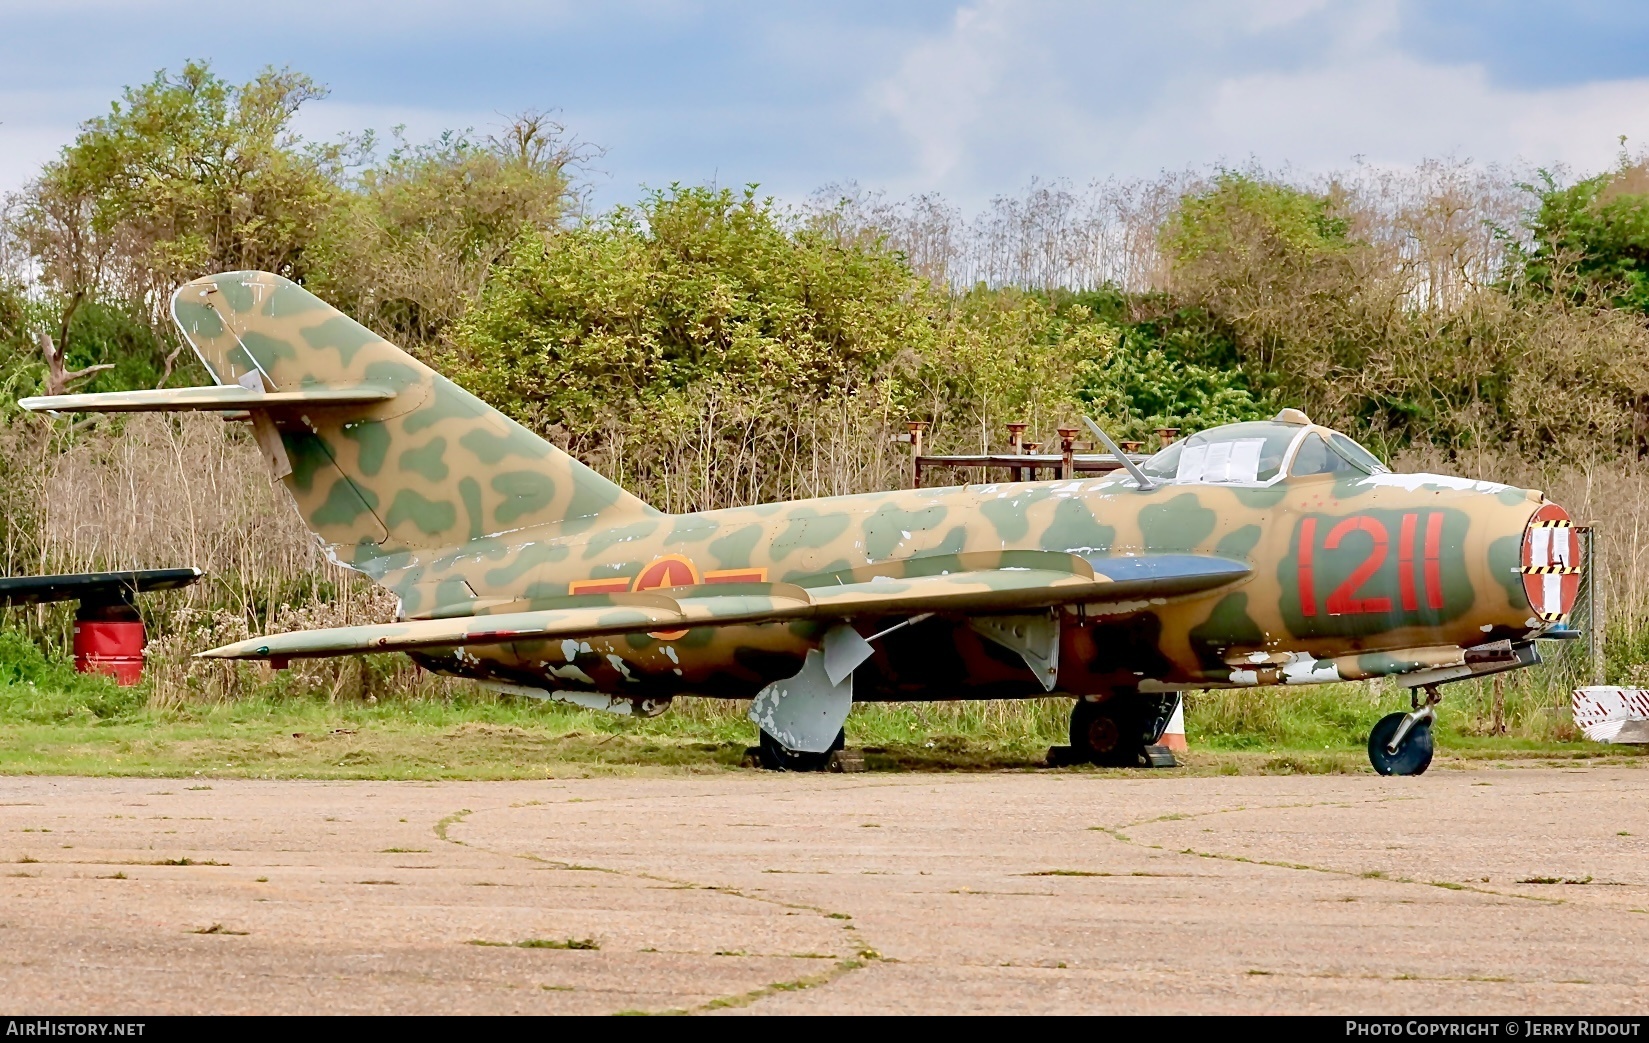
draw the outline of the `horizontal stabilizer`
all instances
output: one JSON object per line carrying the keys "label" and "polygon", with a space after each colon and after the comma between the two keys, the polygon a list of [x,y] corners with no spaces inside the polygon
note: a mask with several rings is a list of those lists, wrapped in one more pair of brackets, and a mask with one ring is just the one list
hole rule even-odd
{"label": "horizontal stabilizer", "polygon": [[[252,639],[198,653],[208,658],[276,660],[653,632],[695,627],[771,623],[802,619],[843,620],[859,617],[881,618],[927,612],[966,615],[1038,610],[1061,604],[1116,601],[1186,593],[1193,571],[1182,554],[1158,578],[1147,568],[1134,567],[1118,580],[1089,567],[1081,558],[1069,558],[1076,571],[1014,567],[899,577],[875,576],[859,581],[806,588],[786,583],[690,586],[638,593],[570,597],[532,610],[294,632]],[[1246,565],[1218,558],[1205,558],[1198,590],[1233,582],[1250,574]]]}
{"label": "horizontal stabilizer", "polygon": [[129,602],[133,594],[182,588],[196,582],[203,574],[198,568],[168,569],[23,577],[0,577],[0,606],[13,606],[78,600],[91,603]]}
{"label": "horizontal stabilizer", "polygon": [[367,404],[395,398],[393,389],[374,385],[323,386],[287,391],[267,392],[234,384],[229,385],[24,398],[19,401],[20,407],[33,412],[118,412],[215,411],[257,409],[281,410]]}

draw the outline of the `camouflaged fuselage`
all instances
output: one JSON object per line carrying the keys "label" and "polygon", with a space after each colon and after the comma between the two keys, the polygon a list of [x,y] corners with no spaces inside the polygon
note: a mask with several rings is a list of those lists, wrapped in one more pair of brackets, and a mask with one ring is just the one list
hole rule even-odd
{"label": "camouflaged fuselage", "polygon": [[[1248,576],[1192,595],[1062,605],[1056,690],[1072,693],[1319,681],[1375,676],[1457,663],[1464,647],[1506,639],[1521,641],[1543,626],[1519,571],[1539,493],[1439,476],[1389,474],[1287,478],[1266,486],[1171,483],[1143,492],[1126,477],[893,491],[672,516],[647,506],[295,285],[264,273],[233,273],[190,282],[174,298],[176,321],[218,381],[276,393],[323,387],[393,395],[385,400],[251,412],[266,457],[329,554],[397,592],[406,619],[497,613],[683,586],[787,583],[812,588],[866,579],[976,569],[992,555],[1052,551],[1093,561],[1185,553],[1246,564]],[[825,629],[814,619],[572,640],[539,640],[415,653],[432,669],[540,689],[573,689],[654,698],[684,694],[747,699],[768,682],[794,675]],[[940,613],[888,634],[855,675],[855,699],[933,699],[1032,696],[1045,690],[1020,656],[979,633],[965,614]],[[908,618],[865,615],[852,621],[866,635]]]}
{"label": "camouflaged fuselage", "polygon": [[[772,580],[809,587],[922,571],[977,567],[980,552],[1061,551],[1091,559],[1190,552],[1244,562],[1254,573],[1224,588],[1190,596],[1067,606],[1063,611],[1058,690],[1081,695],[1139,686],[1199,687],[1355,679],[1449,664],[1465,646],[1523,637],[1539,626],[1517,571],[1520,549],[1539,494],[1443,477],[1389,476],[1291,479],[1263,489],[1171,485],[1142,493],[1125,477],[900,491],[649,518],[571,536],[518,532],[400,561],[382,580],[400,593],[408,616],[437,616],[459,611],[511,611],[586,591],[659,589],[687,583]],[[438,668],[525,684],[588,687],[617,694],[748,697],[768,681],[793,674],[824,628],[810,621],[573,641],[531,642],[424,660]],[[1020,658],[968,626],[966,618],[937,616],[889,635],[856,676],[856,699],[987,698],[1044,694]],[[1409,514],[1416,553],[1406,561],[1392,545]],[[1299,542],[1314,532],[1317,543],[1302,587]],[[1360,526],[1330,549],[1320,545],[1347,518]],[[1428,569],[1423,547],[1428,526],[1439,552]],[[896,618],[860,620],[866,634],[900,621]],[[1377,523],[1390,534],[1383,543],[1367,530]]]}

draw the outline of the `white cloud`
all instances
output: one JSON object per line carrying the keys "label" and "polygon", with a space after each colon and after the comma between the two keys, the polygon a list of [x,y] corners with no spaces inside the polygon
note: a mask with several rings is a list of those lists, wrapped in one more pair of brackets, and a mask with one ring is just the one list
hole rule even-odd
{"label": "white cloud", "polygon": [[1622,133],[1641,143],[1649,139],[1649,78],[1532,89],[1496,84],[1480,65],[1430,63],[1398,46],[1399,10],[1387,0],[1329,7],[1315,0],[1276,0],[1242,5],[1215,3],[1156,8],[1146,17],[1132,4],[1019,3],[983,0],[959,13],[945,34],[913,45],[893,74],[868,88],[869,104],[901,130],[908,148],[907,171],[895,190],[939,189],[968,204],[1037,176],[1079,180],[1249,159],[1308,172],[1345,168],[1359,157],[1374,164],[1402,166],[1445,155],[1487,162],[1561,163],[1585,172],[1611,164]]}

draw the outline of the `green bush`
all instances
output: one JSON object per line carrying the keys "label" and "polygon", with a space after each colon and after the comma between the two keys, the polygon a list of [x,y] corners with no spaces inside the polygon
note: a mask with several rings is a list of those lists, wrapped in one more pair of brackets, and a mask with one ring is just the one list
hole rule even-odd
{"label": "green bush", "polygon": [[72,661],[59,655],[49,655],[25,634],[13,629],[0,629],[0,722],[48,723],[88,717],[104,720],[128,717],[141,710],[145,701],[145,690],[141,686],[122,688],[106,676],[82,674],[75,671]]}

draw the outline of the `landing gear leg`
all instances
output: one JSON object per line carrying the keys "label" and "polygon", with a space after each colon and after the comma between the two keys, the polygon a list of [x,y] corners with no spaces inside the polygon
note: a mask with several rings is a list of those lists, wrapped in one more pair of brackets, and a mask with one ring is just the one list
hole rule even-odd
{"label": "landing gear leg", "polygon": [[1435,685],[1424,686],[1425,697],[1422,703],[1419,689],[1413,693],[1411,704],[1414,708],[1410,713],[1393,713],[1381,719],[1371,731],[1368,744],[1370,761],[1376,772],[1382,775],[1419,775],[1427,770],[1434,754],[1432,727],[1435,718],[1434,707],[1441,698]]}

